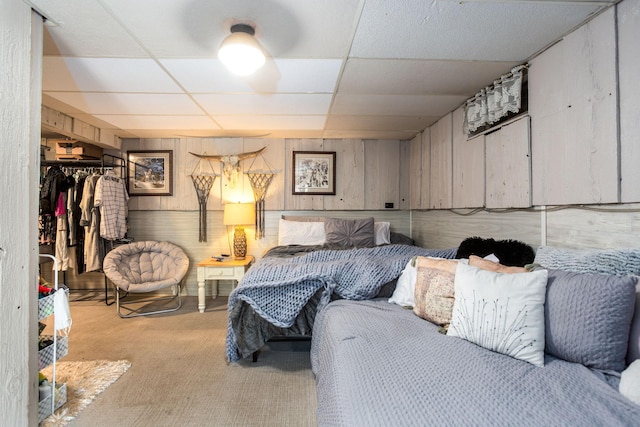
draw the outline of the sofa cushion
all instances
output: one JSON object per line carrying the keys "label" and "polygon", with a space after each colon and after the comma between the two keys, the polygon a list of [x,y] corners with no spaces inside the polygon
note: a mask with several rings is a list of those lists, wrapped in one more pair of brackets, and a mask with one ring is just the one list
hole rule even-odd
{"label": "sofa cushion", "polygon": [[435,324],[442,326],[448,325],[451,321],[452,309],[453,311],[455,283],[454,282],[456,269],[458,262],[457,260],[440,259],[423,257],[417,257],[417,275],[414,293],[414,303],[413,310],[416,315]]}
{"label": "sofa cushion", "polygon": [[506,266],[501,264],[472,254],[469,258],[469,262],[468,264],[482,269],[495,272],[506,273],[524,273],[529,271],[523,267]]}
{"label": "sofa cushion", "polygon": [[388,300],[389,303],[393,303],[405,307],[413,307],[415,302],[414,298],[415,286],[417,278],[417,257],[412,257],[406,265],[398,279],[395,289],[392,295]]}
{"label": "sofa cushion", "polygon": [[580,363],[590,368],[605,370],[623,371],[625,365],[625,358],[629,333],[635,300],[635,278],[601,274],[578,273],[560,270],[548,270],[547,297],[545,307],[546,337],[545,351],[554,356],[571,362]]}
{"label": "sofa cushion", "polygon": [[493,351],[526,361],[536,366],[544,366],[545,330],[544,311],[545,293],[547,281],[547,271],[542,269],[537,271],[511,274],[494,272],[459,263],[456,270],[455,281],[455,299],[452,318],[447,335],[461,338]]}
{"label": "sofa cushion", "polygon": [[[597,273],[621,276],[629,275],[634,276],[640,276],[640,248],[594,249],[571,249],[548,246],[540,246],[537,251],[534,262],[550,269],[557,269],[585,273]],[[635,305],[634,316],[630,332],[626,357],[627,365],[640,357],[640,286],[636,285]]]}

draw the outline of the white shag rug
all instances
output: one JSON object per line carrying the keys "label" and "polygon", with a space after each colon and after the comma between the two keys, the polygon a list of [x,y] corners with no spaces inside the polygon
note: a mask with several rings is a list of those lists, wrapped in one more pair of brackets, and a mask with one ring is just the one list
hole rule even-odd
{"label": "white shag rug", "polygon": [[[64,426],[76,417],[78,413],[92,402],[95,398],[129,369],[131,363],[126,360],[112,361],[103,360],[83,361],[57,362],[56,367],[56,380],[57,384],[67,383],[67,401],[51,415],[43,420],[40,425],[46,427],[59,427]],[[50,366],[41,371],[51,380],[52,367]]]}

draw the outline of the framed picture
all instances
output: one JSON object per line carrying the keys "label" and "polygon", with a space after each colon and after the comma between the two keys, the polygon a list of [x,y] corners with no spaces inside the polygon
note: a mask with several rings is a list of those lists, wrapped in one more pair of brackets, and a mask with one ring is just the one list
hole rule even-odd
{"label": "framed picture", "polygon": [[171,196],[173,192],[173,150],[147,150],[143,151],[127,151],[128,165],[128,190],[130,196]]}
{"label": "framed picture", "polygon": [[311,152],[293,151],[293,195],[336,195],[335,185],[336,179],[336,152]]}

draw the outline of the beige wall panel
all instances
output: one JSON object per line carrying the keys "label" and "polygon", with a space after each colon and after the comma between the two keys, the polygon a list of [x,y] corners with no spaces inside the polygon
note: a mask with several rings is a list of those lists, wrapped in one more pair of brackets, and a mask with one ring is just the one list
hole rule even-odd
{"label": "beige wall panel", "polygon": [[324,196],[302,195],[292,195],[292,157],[294,151],[323,151],[323,139],[287,139],[285,143],[285,168],[286,172],[285,189],[285,208],[289,210],[324,210]]}
{"label": "beige wall panel", "polygon": [[460,107],[452,113],[452,145],[453,152],[452,157],[453,175],[452,203],[454,208],[477,207],[484,207],[485,199],[485,144],[483,135],[477,136],[469,141],[463,129],[464,115],[464,108]]}
{"label": "beige wall panel", "polygon": [[410,182],[411,178],[410,163],[411,146],[412,142],[408,140],[399,141],[400,147],[400,189],[399,204],[394,208],[406,210],[410,208]]}
{"label": "beige wall panel", "polygon": [[323,151],[336,151],[336,196],[324,196],[324,210],[342,210],[365,209],[365,148],[362,140],[358,139],[328,139],[323,141]]}
{"label": "beige wall panel", "polygon": [[531,117],[532,141],[533,205],[539,205],[618,202],[618,177],[616,57],[614,8],[611,8],[569,35],[563,40],[532,60],[529,70],[529,112]]}
{"label": "beige wall panel", "polygon": [[432,171],[431,162],[431,143],[430,128],[425,130],[421,133],[422,137],[421,164],[420,189],[420,209],[429,209],[431,204],[431,169]]}
{"label": "beige wall panel", "polygon": [[486,150],[486,208],[498,208],[527,207],[531,206],[530,195],[530,168],[529,117],[523,117],[485,136]]}
{"label": "beige wall panel", "polygon": [[251,171],[256,172],[275,173],[268,187],[265,199],[265,209],[270,210],[280,210],[284,209],[285,186],[285,139],[245,139],[244,142],[245,151],[249,152],[256,151],[263,147],[267,147],[261,154],[252,159],[247,160],[243,166],[244,173]]}
{"label": "beige wall panel", "polygon": [[[640,204],[616,206],[591,206],[596,209],[600,208],[604,210],[566,209],[547,213],[547,245],[574,248],[612,248],[639,247],[640,225]],[[632,212],[616,211],[616,209],[633,209],[638,211]]]}
{"label": "beige wall panel", "polygon": [[207,165],[203,167],[201,171],[197,169],[198,159],[189,152],[200,152],[200,139],[186,138],[177,140],[174,150],[174,198],[167,198],[171,201],[169,210],[198,209],[197,195],[191,177],[192,173],[196,175],[202,173],[210,174],[214,172]]}
{"label": "beige wall panel", "polygon": [[412,236],[415,240],[417,245],[429,248],[444,248],[457,247],[466,238],[476,236],[485,238],[506,239],[514,239],[523,241],[535,247],[539,246],[541,241],[540,216],[539,212],[516,211],[505,213],[491,213],[483,211],[467,216],[459,215],[450,211],[440,210],[432,210],[434,211],[412,212]]}
{"label": "beige wall panel", "polygon": [[422,208],[421,202],[423,181],[422,177],[424,176],[422,172],[422,151],[423,147],[422,140],[422,133],[420,133],[410,141],[409,158],[409,170],[410,174],[409,183],[409,201],[410,209],[418,209]]}
{"label": "beige wall panel", "polygon": [[363,172],[365,184],[365,209],[384,209],[386,202],[394,203],[394,208],[398,208],[400,201],[399,195],[400,186],[400,149],[398,140],[365,140],[365,156],[366,164]]}
{"label": "beige wall panel", "polygon": [[620,104],[621,171],[621,202],[640,202],[640,167],[640,144],[638,140],[640,133],[640,81],[639,77],[640,65],[640,54],[637,41],[640,40],[640,0],[626,0],[617,5],[618,13],[618,48],[619,70]]}
{"label": "beige wall panel", "polygon": [[452,114],[448,114],[430,127],[431,141],[430,200],[430,208],[437,209],[447,209],[452,207]]}

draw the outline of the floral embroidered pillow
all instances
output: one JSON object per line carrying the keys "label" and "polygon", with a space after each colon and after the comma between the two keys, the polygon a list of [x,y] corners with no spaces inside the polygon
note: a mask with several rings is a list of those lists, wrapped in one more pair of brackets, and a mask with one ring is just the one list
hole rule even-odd
{"label": "floral embroidered pillow", "polygon": [[414,306],[413,310],[416,315],[437,325],[446,327],[450,323],[454,300],[454,281],[456,268],[459,261],[445,259],[422,257],[418,257],[416,261],[417,269],[417,275],[414,293]]}

